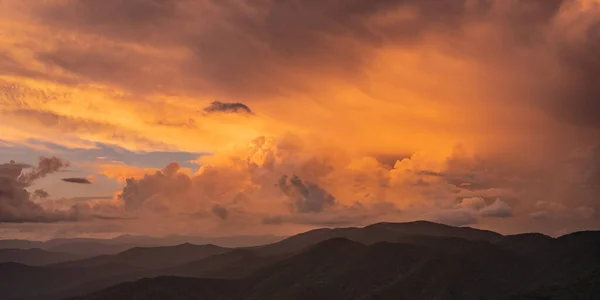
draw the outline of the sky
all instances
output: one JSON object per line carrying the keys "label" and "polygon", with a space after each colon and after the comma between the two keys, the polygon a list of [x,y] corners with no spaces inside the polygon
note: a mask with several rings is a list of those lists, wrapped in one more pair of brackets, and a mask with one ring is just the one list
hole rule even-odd
{"label": "sky", "polygon": [[264,234],[288,235],[313,228],[359,226],[382,221],[395,222],[422,220],[494,230],[506,234],[534,231],[556,236],[575,231],[600,229],[600,55],[600,1],[594,0],[28,0],[0,0],[0,238],[107,237],[123,234],[222,236]]}

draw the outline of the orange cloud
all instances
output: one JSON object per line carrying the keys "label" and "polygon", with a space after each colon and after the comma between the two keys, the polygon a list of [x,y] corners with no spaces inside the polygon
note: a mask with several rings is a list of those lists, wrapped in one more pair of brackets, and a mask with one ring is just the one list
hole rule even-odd
{"label": "orange cloud", "polygon": [[[538,201],[562,203],[571,198],[590,224],[598,224],[591,212],[600,209],[590,195],[598,195],[597,170],[583,165],[596,162],[594,150],[573,158],[579,149],[595,149],[600,127],[598,42],[599,2],[590,0],[504,1],[457,0],[444,2],[408,0],[376,1],[323,1],[309,5],[300,0],[278,1],[144,1],[134,4],[124,1],[26,1],[3,1],[0,5],[0,124],[6,142],[26,145],[31,138],[70,147],[89,148],[100,142],[136,151],[166,150],[215,153],[198,161],[202,166],[197,174],[179,170],[191,183],[176,194],[182,201],[168,197],[145,197],[142,202],[154,211],[198,210],[198,214],[216,212],[221,224],[239,222],[243,214],[248,223],[324,222],[327,217],[310,217],[289,211],[290,200],[302,204],[335,197],[318,211],[337,220],[368,219],[374,215],[355,211],[379,211],[382,205],[391,205],[394,217],[427,216],[497,226],[501,220],[455,206],[465,199],[484,199],[490,216],[497,212],[528,220]],[[163,171],[114,164],[98,166],[99,173],[127,184],[127,178],[135,178],[137,184]],[[286,179],[287,195],[275,186],[282,177],[299,178],[293,186]]]}

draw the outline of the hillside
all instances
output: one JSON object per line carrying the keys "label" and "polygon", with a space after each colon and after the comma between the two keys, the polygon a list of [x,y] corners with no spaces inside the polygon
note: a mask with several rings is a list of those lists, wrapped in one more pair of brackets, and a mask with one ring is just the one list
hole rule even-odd
{"label": "hillside", "polygon": [[[216,286],[212,286],[202,279],[184,281],[191,285],[177,284],[177,291],[193,290],[200,285],[210,291],[223,285],[231,285],[227,293],[214,295],[210,298],[185,298],[190,299],[230,299],[243,300],[266,299],[416,299],[455,299],[460,300],[483,299],[597,299],[583,297],[596,290],[597,273],[600,269],[600,263],[594,255],[600,253],[600,232],[584,232],[566,236],[556,239],[532,253],[515,250],[496,242],[476,241],[453,237],[427,236],[413,236],[410,243],[379,242],[367,245],[344,238],[329,239],[307,248],[300,253],[278,261],[239,281],[210,281]],[[147,279],[142,283],[135,283],[127,288],[114,287],[110,292],[103,291],[74,299],[145,299],[143,287],[154,279]],[[531,243],[538,245],[541,237],[534,235],[517,237],[517,245],[531,237]],[[163,288],[167,298],[171,290],[164,278],[159,278]],[[575,298],[564,298],[564,295],[580,295]],[[539,296],[559,298],[530,298]],[[121,298],[110,298],[118,294]],[[512,236],[509,245],[515,241]]]}
{"label": "hillside", "polygon": [[[559,287],[579,282],[581,286],[600,269],[600,232],[581,232],[553,238],[538,234],[526,234],[510,236],[469,228],[449,226],[427,222],[381,223],[361,228],[318,229],[303,233],[272,244],[256,247],[232,249],[209,245],[186,244],[164,247],[137,247],[112,255],[105,255],[63,263],[35,267],[16,264],[0,264],[0,293],[9,298],[53,300],[82,295],[75,299],[118,299],[116,295],[125,299],[152,297],[145,289],[156,277],[164,297],[192,297],[194,292],[204,299],[395,299],[400,295],[404,299],[504,299],[512,295],[524,295],[536,291],[555,291]],[[218,294],[224,288],[226,293]]]}
{"label": "hillside", "polygon": [[0,263],[12,262],[32,266],[39,266],[53,264],[82,259],[83,255],[77,255],[69,253],[53,252],[35,248],[33,249],[0,249]]}

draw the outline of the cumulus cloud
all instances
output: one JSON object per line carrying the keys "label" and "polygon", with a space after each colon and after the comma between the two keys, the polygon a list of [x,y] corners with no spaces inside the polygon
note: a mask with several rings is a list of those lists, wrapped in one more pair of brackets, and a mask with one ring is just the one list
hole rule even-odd
{"label": "cumulus cloud", "polygon": [[[0,223],[53,223],[57,222],[89,220],[95,218],[123,218],[122,212],[115,205],[101,202],[91,203],[72,203],[59,207],[48,207],[35,201],[46,199],[51,195],[43,189],[37,189],[30,193],[27,189],[40,179],[47,176],[61,171],[68,167],[69,163],[57,157],[40,157],[37,165],[33,166],[18,164],[13,161],[0,165]],[[61,201],[50,201],[57,204]]]}
{"label": "cumulus cloud", "polygon": [[316,212],[320,212],[336,204],[335,197],[330,194],[325,190],[317,185],[309,182],[304,183],[299,177],[293,175],[290,179],[286,174],[279,179],[279,186],[285,195],[291,198],[292,202],[292,210],[302,213]]}
{"label": "cumulus cloud", "polygon": [[0,165],[0,222],[7,223],[36,222],[52,222],[70,220],[75,216],[66,211],[55,211],[47,210],[37,203],[32,200],[35,198],[44,198],[48,196],[48,193],[42,190],[36,190],[32,195],[25,189],[32,185],[35,181],[48,175],[59,171],[68,166],[68,163],[56,157],[40,157],[37,165],[32,167],[26,166],[31,170],[23,172],[24,165],[15,163],[14,161]]}
{"label": "cumulus cloud", "polygon": [[230,103],[226,102],[214,101],[208,106],[203,109],[205,113],[238,113],[253,114],[252,110],[246,105],[242,103]]}
{"label": "cumulus cloud", "polygon": [[460,205],[466,208],[474,211],[478,211],[482,209],[487,205],[484,199],[479,197],[475,197],[473,198],[466,198],[461,201]]}
{"label": "cumulus cloud", "polygon": [[18,182],[24,186],[29,186],[35,181],[41,178],[45,177],[49,174],[57,172],[69,166],[69,163],[64,161],[59,158],[55,157],[40,157],[37,166],[33,167],[30,171],[22,173],[16,178],[17,182]]}
{"label": "cumulus cloud", "polygon": [[506,203],[499,199],[497,199],[491,205],[487,206],[481,210],[481,215],[485,217],[490,217],[505,218],[512,217],[513,215],[511,207]]}

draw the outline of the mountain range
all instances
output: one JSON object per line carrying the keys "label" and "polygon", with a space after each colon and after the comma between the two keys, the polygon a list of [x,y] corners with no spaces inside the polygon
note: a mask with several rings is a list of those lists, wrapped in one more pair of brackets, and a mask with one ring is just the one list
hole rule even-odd
{"label": "mountain range", "polygon": [[505,236],[495,232],[463,227],[455,227],[423,221],[406,223],[379,223],[364,227],[321,229],[313,230],[265,245],[233,248],[209,244],[197,245],[186,243],[178,245],[154,247],[138,246],[116,253],[83,258],[75,256],[51,262],[26,265],[21,261],[0,263],[0,294],[2,299],[70,299],[75,300],[98,299],[231,299],[239,300],[262,299],[458,299],[462,300],[578,299],[600,299],[600,232],[589,231],[573,233],[556,238],[534,233]]}

